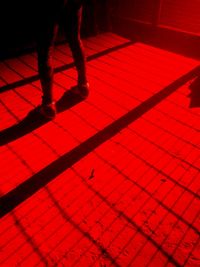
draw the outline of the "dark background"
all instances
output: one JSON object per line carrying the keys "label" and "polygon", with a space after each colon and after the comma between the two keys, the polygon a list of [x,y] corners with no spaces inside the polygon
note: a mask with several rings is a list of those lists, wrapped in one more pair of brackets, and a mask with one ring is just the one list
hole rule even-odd
{"label": "dark background", "polygon": [[[164,48],[174,49],[181,52],[191,54],[200,51],[200,0],[86,0],[83,11],[82,36],[87,36],[94,35],[100,32],[112,30],[131,39],[136,39],[158,45]],[[37,21],[37,11],[35,8],[36,1],[45,1],[43,0],[2,0],[0,3],[0,59],[2,59],[17,55],[21,53],[27,52],[35,48],[34,37],[34,26]],[[62,29],[61,29],[56,42],[62,42],[63,38]]]}
{"label": "dark background", "polygon": [[[0,59],[11,57],[22,53],[27,52],[34,50],[35,46],[35,26],[37,22],[37,14],[38,12],[36,6],[37,6],[36,1],[45,1],[43,0],[7,0],[0,3]],[[109,20],[110,14],[108,14],[110,9],[110,0],[87,0],[84,6],[83,11],[82,26],[81,33],[83,37],[97,34],[98,32],[102,32],[107,31],[111,29],[110,21]],[[61,42],[64,40],[61,27],[57,38],[57,42]]]}

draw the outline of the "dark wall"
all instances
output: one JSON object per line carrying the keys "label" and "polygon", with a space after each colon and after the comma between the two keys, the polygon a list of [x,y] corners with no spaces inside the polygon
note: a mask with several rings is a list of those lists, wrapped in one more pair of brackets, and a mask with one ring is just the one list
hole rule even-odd
{"label": "dark wall", "polygon": [[173,28],[177,30],[187,32],[193,34],[200,34],[200,0],[118,0],[118,16],[123,17],[127,19],[150,24],[155,23],[156,19],[157,26],[169,28]]}
{"label": "dark wall", "polygon": [[197,58],[195,59],[200,59],[200,11],[200,0],[124,0],[118,0],[118,3],[114,17],[113,29],[118,33],[128,38],[143,42],[187,56]]}

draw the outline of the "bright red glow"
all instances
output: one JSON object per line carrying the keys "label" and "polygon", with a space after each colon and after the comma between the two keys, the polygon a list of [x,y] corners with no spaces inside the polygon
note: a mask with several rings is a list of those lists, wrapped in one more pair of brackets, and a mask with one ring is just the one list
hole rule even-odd
{"label": "bright red glow", "polygon": [[[199,177],[200,150],[199,143],[199,107],[190,108],[191,99],[189,85],[191,79],[195,76],[193,70],[199,65],[197,61],[141,43],[127,44],[128,40],[110,33],[88,38],[85,42],[87,56],[124,44],[124,46],[88,61],[88,72],[91,88],[90,95],[86,100],[72,103],[66,98],[62,98],[63,94],[76,83],[76,73],[73,67],[55,74],[55,92],[60,111],[53,121],[46,123],[37,123],[23,119],[40,101],[41,93],[38,81],[22,83],[37,73],[35,53],[0,63],[0,85],[3,89],[10,84],[19,85],[1,93],[0,108],[1,125],[0,172],[0,190],[2,197],[0,232],[0,266],[123,266],[137,267],[150,266],[199,266],[200,259],[199,226]],[[56,46],[55,57],[55,67],[63,66],[63,60],[72,61],[67,45]],[[173,89],[172,94],[166,94]]]}

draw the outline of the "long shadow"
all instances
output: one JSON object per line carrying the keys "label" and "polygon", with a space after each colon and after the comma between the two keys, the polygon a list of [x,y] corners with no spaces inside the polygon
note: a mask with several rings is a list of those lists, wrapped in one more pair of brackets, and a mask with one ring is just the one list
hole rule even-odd
{"label": "long shadow", "polygon": [[[184,75],[148,99],[132,110],[97,133],[89,138],[85,141],[67,153],[63,155],[59,158],[37,173],[0,198],[0,217],[2,217],[8,213],[20,204],[30,197],[40,189],[54,179],[60,174],[77,162],[96,148],[111,138],[115,135],[120,131],[139,118],[148,111],[159,103],[164,99],[175,91],[189,80],[195,77],[200,71],[199,66],[188,73]],[[69,105],[72,106],[72,101],[69,101]],[[15,133],[11,133],[11,136],[16,135]],[[5,134],[3,138],[6,138]],[[30,131],[30,127],[28,130]]]}
{"label": "long shadow", "polygon": [[200,76],[198,76],[190,85],[189,87],[190,91],[191,91],[189,95],[190,99],[190,106],[188,107],[192,108],[196,108],[200,107]]}
{"label": "long shadow", "polygon": [[[8,143],[17,139],[29,133],[43,125],[48,122],[50,121],[46,119],[37,112],[37,109],[33,109],[35,110],[30,111],[26,117],[20,122],[0,132],[0,146],[3,145],[8,144]],[[72,88],[66,92],[58,101],[56,104],[57,112],[60,113],[70,108],[84,100],[83,98],[82,98],[78,95],[74,93],[73,88]]]}
{"label": "long shadow", "polygon": [[[78,161],[103,143],[108,140],[119,132],[158,104],[164,99],[174,92],[185,83],[199,74],[199,67],[197,67],[160,91],[120,118],[109,125],[69,152],[65,154],[34,175],[11,191],[0,198],[0,217],[3,217],[19,205],[29,198],[40,189],[56,178],[60,174],[65,171]],[[135,223],[122,211],[115,208],[113,209],[129,223],[136,228],[138,232],[144,236],[156,247],[176,266],[180,266],[178,262],[170,255],[154,240],[151,237],[144,233],[142,229]],[[113,205],[98,192],[94,192],[109,206],[113,208]],[[60,113],[64,108],[61,103],[65,103],[66,108],[66,102],[62,99],[60,101]],[[70,105],[72,105],[72,101],[70,101]]]}

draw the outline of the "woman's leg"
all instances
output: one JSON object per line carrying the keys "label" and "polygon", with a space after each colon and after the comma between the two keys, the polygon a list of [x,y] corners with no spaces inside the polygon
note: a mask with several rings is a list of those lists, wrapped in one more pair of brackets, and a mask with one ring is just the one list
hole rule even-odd
{"label": "woman's leg", "polygon": [[53,98],[53,70],[54,72],[53,63],[53,55],[54,43],[56,36],[58,25],[52,20],[47,23],[47,21],[43,22],[39,25],[40,28],[37,35],[37,44],[38,66],[38,70],[43,94],[42,99],[42,105],[47,105],[52,103],[54,99]]}
{"label": "woman's leg", "polygon": [[82,43],[80,36],[80,32],[82,15],[82,1],[76,1],[74,2],[69,0],[65,8],[64,21],[64,28],[69,44],[73,57],[77,71],[78,76],[77,81],[78,79],[78,85],[86,85],[87,83],[86,66],[86,60],[84,51]]}

